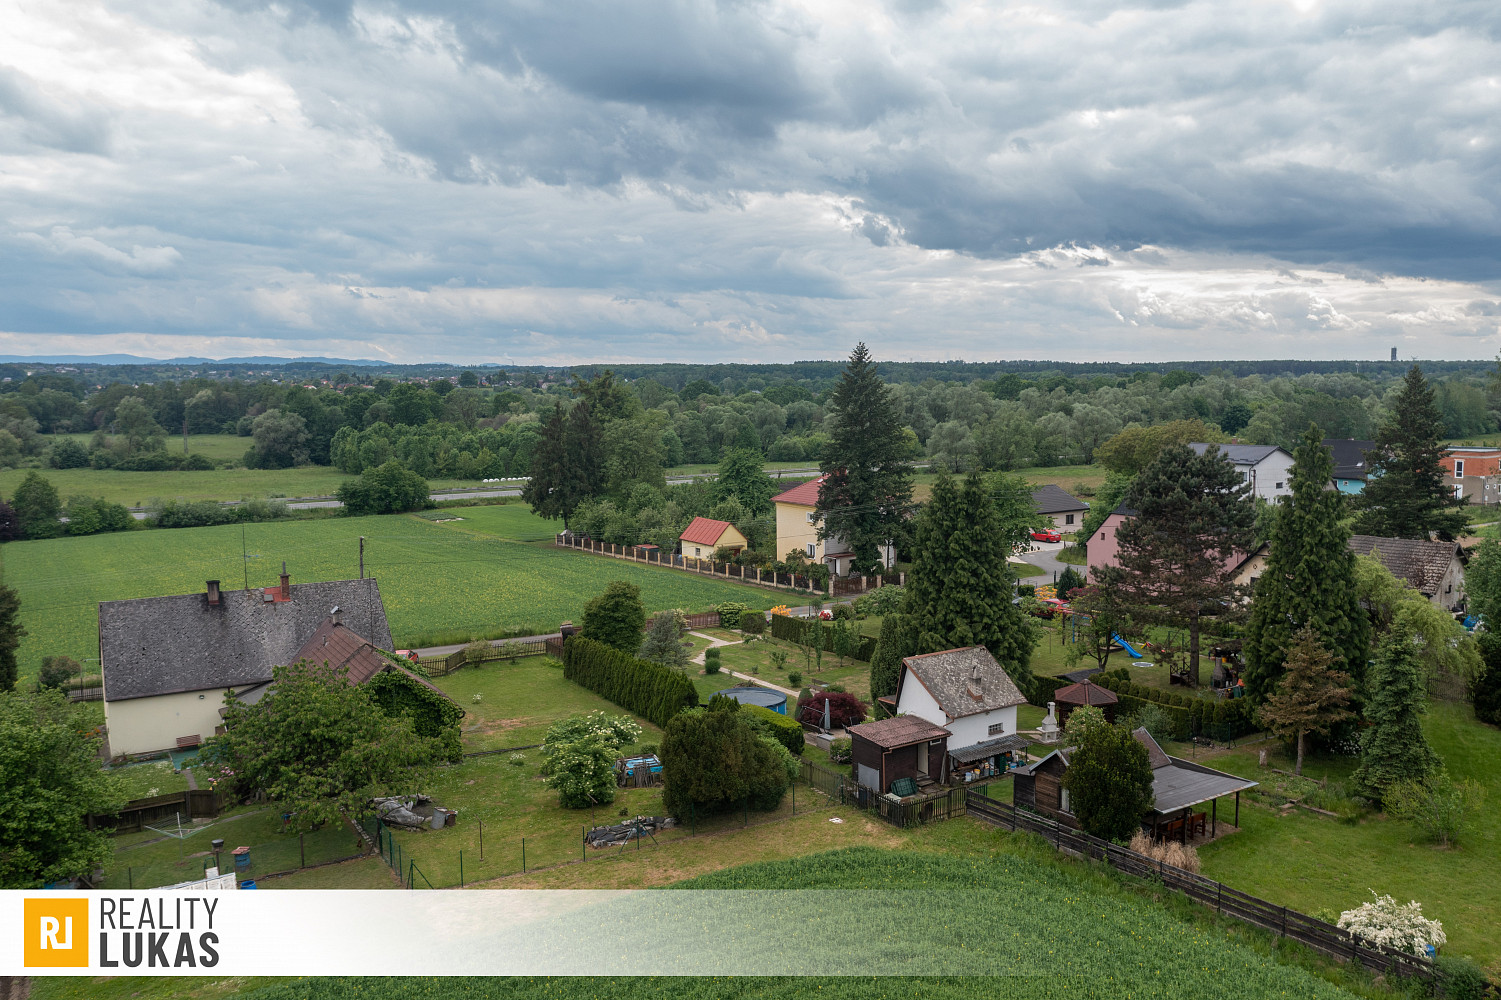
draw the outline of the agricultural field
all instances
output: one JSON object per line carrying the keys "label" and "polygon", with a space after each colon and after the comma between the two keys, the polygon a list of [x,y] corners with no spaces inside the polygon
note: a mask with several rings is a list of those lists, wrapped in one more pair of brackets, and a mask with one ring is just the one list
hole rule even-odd
{"label": "agricultural field", "polygon": [[[1087,499],[1086,492],[1092,492],[1104,483],[1108,471],[1101,465],[1080,465],[1074,466],[1023,468],[1015,471],[1026,481],[1035,485],[1055,484],[1075,496]],[[920,472],[914,479],[914,497],[920,501],[926,501],[936,474],[929,472]]]}
{"label": "agricultural field", "polygon": [[[199,592],[207,579],[220,579],[226,588],[274,586],[284,559],[294,582],[354,578],[358,573],[358,537],[366,536],[366,572],[379,580],[394,636],[401,648],[419,648],[478,637],[555,631],[560,621],[578,618],[586,601],[614,579],[639,584],[648,609],[704,610],[728,600],[765,608],[785,598],[770,591],[713,578],[519,542],[469,527],[469,520],[438,524],[408,514],[145,531],[5,544],[0,550],[5,582],[21,594],[21,619],[28,631],[18,652],[23,678],[34,674],[44,655],[67,654],[89,667],[97,663],[97,604],[102,601]],[[516,510],[480,525],[498,533],[512,528],[501,521]],[[463,508],[460,513],[489,511],[493,508]]]}

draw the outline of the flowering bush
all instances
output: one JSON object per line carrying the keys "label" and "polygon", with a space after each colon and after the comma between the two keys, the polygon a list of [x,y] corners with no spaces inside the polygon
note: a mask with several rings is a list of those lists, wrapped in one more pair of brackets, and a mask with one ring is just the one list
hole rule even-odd
{"label": "flowering bush", "polygon": [[829,621],[833,620],[833,611],[826,609],[819,612],[819,618],[825,621]]}
{"label": "flowering bush", "polygon": [[573,716],[556,722],[549,728],[543,750],[547,785],[559,792],[560,804],[567,808],[585,808],[592,804],[605,804],[614,801],[616,782],[613,765],[621,747],[634,743],[641,733],[641,726],[628,716],[612,716],[601,710],[584,715]]}
{"label": "flowering bush", "polygon": [[771,615],[787,616],[790,614],[788,606],[784,605],[778,605],[770,609]]}
{"label": "flowering bush", "polygon": [[847,764],[851,762],[852,756],[852,740],[848,737],[841,737],[831,741],[828,750],[828,755],[831,762],[837,764]]}
{"label": "flowering bush", "polygon": [[518,752],[508,755],[508,762],[513,766],[521,767],[525,765],[526,761],[524,754]]}
{"label": "flowering bush", "polygon": [[1384,946],[1425,957],[1429,945],[1436,949],[1447,942],[1440,921],[1423,918],[1420,904],[1415,901],[1399,906],[1390,895],[1382,896],[1371,890],[1374,900],[1363,904],[1358,908],[1342,912],[1336,924],[1340,928],[1358,934]]}

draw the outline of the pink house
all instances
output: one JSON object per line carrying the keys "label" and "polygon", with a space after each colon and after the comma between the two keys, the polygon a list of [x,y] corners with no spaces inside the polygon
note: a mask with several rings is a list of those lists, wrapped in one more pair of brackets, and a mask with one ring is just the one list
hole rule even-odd
{"label": "pink house", "polygon": [[1115,565],[1118,551],[1116,536],[1119,526],[1127,519],[1136,516],[1137,511],[1119,505],[1106,519],[1086,543],[1088,579],[1092,581],[1098,579],[1096,572],[1097,568]]}

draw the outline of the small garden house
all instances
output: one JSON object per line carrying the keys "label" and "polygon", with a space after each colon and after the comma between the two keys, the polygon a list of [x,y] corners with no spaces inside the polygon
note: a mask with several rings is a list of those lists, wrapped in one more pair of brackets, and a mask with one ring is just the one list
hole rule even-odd
{"label": "small garden house", "polygon": [[915,716],[905,715],[850,727],[847,731],[851,739],[851,756],[855,779],[860,786],[885,795],[899,781],[911,785],[911,790],[901,789],[910,795],[921,786],[947,780],[947,746],[950,734],[946,729]]}
{"label": "small garden house", "polygon": [[712,558],[718,549],[727,549],[737,554],[749,545],[742,533],[729,522],[696,516],[680,536],[682,555],[697,558]]}
{"label": "small garden house", "polygon": [[1054,697],[1057,707],[1059,725],[1066,726],[1068,717],[1075,708],[1089,706],[1100,708],[1108,721],[1114,721],[1118,696],[1113,692],[1094,683],[1087,676],[1084,680],[1056,690]]}

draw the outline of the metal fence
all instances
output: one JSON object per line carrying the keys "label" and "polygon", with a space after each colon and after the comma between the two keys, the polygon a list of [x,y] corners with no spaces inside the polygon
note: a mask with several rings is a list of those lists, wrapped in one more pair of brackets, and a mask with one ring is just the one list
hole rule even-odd
{"label": "metal fence", "polygon": [[1158,880],[1169,890],[1175,890],[1224,914],[1307,946],[1337,959],[1357,962],[1379,973],[1431,978],[1435,975],[1432,961],[1388,948],[1321,920],[1250,895],[1210,879],[1065,826],[1048,818],[987,797],[988,787],[966,792],[968,816],[1006,829],[1030,831],[1053,843],[1057,850],[1102,861],[1127,874]]}
{"label": "metal fence", "polygon": [[[226,844],[216,859],[222,873],[234,871],[240,881],[284,875],[306,868],[356,859],[369,854],[369,847],[353,826],[340,823],[303,835],[289,835],[246,845],[234,837],[233,824],[204,826],[185,838],[161,837],[116,850],[114,864],[99,887],[109,889],[142,889],[166,886],[203,878],[206,870],[217,865],[211,841],[222,837]],[[242,845],[250,849],[237,856],[232,852]]]}

